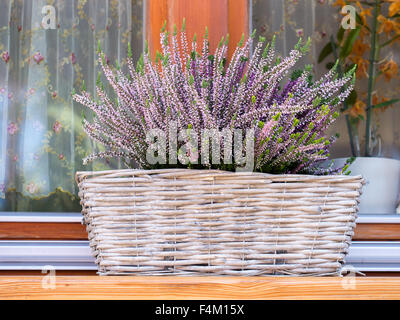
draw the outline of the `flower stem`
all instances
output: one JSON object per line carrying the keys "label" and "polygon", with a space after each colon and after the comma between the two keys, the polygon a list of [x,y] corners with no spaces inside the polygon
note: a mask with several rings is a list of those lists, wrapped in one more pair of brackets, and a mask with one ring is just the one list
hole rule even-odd
{"label": "flower stem", "polygon": [[[356,152],[355,147],[353,136],[353,129],[351,124],[349,115],[347,114],[346,113],[345,117],[347,128],[348,133],[349,137],[350,145],[352,156],[356,156]],[[330,40],[335,61],[338,60],[337,48],[334,39],[332,35],[330,39]],[[337,70],[340,78],[343,74],[341,66],[341,63],[338,63]],[[347,110],[348,106],[346,100],[343,102],[344,108],[342,109]]]}
{"label": "flower stem", "polygon": [[388,45],[399,38],[400,38],[400,34],[399,34],[395,36],[382,44],[379,46],[383,47]]}
{"label": "flower stem", "polygon": [[373,15],[373,21],[371,33],[371,46],[370,57],[369,62],[370,62],[368,75],[369,75],[368,81],[367,112],[366,126],[365,131],[366,129],[365,152],[365,156],[371,156],[371,147],[370,149],[371,141],[371,129],[372,107],[372,93],[374,88],[376,73],[375,63],[378,59],[379,49],[379,44],[377,40],[378,35],[377,32],[377,22],[378,15],[380,10],[381,0],[375,0]]}

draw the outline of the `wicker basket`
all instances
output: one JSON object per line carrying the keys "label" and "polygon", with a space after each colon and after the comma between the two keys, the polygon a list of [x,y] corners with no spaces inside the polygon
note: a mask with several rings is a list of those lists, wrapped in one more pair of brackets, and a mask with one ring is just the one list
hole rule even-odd
{"label": "wicker basket", "polygon": [[101,275],[133,274],[143,275],[335,275],[341,268],[351,240],[357,214],[357,206],[363,181],[361,176],[334,176],[274,175],[259,173],[237,173],[212,170],[166,169],[160,170],[118,170],[98,172],[77,172],[77,180],[80,190],[82,210],[90,241],[90,245]]}

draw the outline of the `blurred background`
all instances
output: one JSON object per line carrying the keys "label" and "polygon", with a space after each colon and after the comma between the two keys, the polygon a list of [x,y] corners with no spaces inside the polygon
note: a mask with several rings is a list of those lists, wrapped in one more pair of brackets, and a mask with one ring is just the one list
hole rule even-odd
{"label": "blurred background", "polygon": [[[111,65],[118,61],[123,67],[125,63],[128,41],[132,47],[135,60],[143,50],[145,37],[151,32],[153,37],[158,37],[158,32],[149,31],[150,19],[158,19],[148,14],[150,5],[157,9],[157,0],[0,0],[0,211],[81,211],[74,178],[76,170],[98,170],[121,167],[120,161],[98,161],[84,166],[81,159],[100,147],[89,141],[81,128],[82,107],[71,100],[71,92],[75,88],[78,92],[83,85],[93,93],[99,69],[96,58],[97,45],[99,41]],[[246,33],[254,29],[270,41],[275,34],[277,47],[281,55],[287,55],[300,38],[312,37],[312,49],[299,65],[299,69],[306,64],[313,64],[317,79],[334,60],[333,54],[328,55],[320,62],[321,54],[333,36],[336,40],[343,16],[340,12],[345,1],[315,0],[253,0],[246,2]],[[357,97],[350,102],[345,114],[352,117],[354,129],[352,135],[358,137],[361,147],[363,143],[367,74],[369,35],[360,33],[354,40],[347,56],[343,57],[343,65],[354,63],[361,65],[358,72]],[[374,142],[373,155],[400,159],[400,103],[396,103],[373,112],[372,126]],[[381,70],[374,93],[377,104],[398,97],[400,85],[397,65],[400,61],[400,41],[396,40],[382,48],[380,66]],[[331,133],[340,133],[340,138],[332,149],[332,157],[352,156],[346,121],[344,115],[337,122]],[[41,25],[43,17],[42,7],[50,4],[56,8],[57,20],[55,29],[45,30]],[[400,26],[395,23],[390,24],[382,11],[380,35],[389,39],[399,37]],[[370,9],[358,1],[352,1],[360,18],[370,19]],[[388,8],[394,1],[387,1],[383,6],[389,16]],[[214,0],[218,4],[229,0]],[[162,25],[161,20],[154,23]],[[213,33],[212,25],[208,30]]]}

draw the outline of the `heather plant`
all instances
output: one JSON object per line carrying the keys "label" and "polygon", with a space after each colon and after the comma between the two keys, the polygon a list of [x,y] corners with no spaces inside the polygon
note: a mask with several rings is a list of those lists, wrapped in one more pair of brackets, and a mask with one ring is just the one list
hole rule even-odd
{"label": "heather plant", "polygon": [[[246,41],[242,38],[228,63],[227,54],[228,39],[222,38],[214,53],[210,54],[207,29],[200,51],[196,37],[192,40],[190,51],[183,23],[181,33],[176,30],[170,36],[163,27],[161,34],[161,51],[152,60],[147,47],[135,67],[129,47],[128,51],[127,72],[108,64],[104,53],[99,50],[99,62],[103,72],[118,98],[114,101],[106,93],[100,81],[97,86],[97,95],[93,96],[85,90],[78,94],[73,94],[74,100],[88,107],[96,114],[91,122],[83,117],[83,128],[90,137],[105,146],[106,150],[88,157],[84,161],[112,157],[122,158],[129,165],[144,169],[181,167],[237,170],[242,164],[234,150],[226,153],[226,148],[232,148],[223,130],[242,130],[244,134],[240,138],[240,143],[248,153],[251,145],[254,165],[253,171],[276,173],[301,173],[322,174],[343,172],[343,168],[320,169],[319,164],[329,158],[329,149],[335,138],[326,135],[326,130],[339,115],[338,107],[348,96],[353,89],[355,68],[339,77],[335,66],[319,80],[313,82],[311,65],[303,70],[292,72],[297,61],[310,49],[310,39],[305,43],[299,42],[287,57],[276,56],[274,40],[267,44],[265,38],[260,37],[253,50],[254,32]],[[146,156],[154,141],[149,140],[148,133],[155,130],[164,133],[165,147],[157,152],[165,151],[165,157],[163,163],[149,163]],[[218,153],[219,161],[197,161],[201,155],[212,153],[208,144],[201,143],[201,136],[203,131],[212,132],[212,139],[217,140],[225,152]],[[191,156],[189,161],[178,161],[182,155],[182,147],[194,139],[196,147],[190,149]],[[173,141],[171,134],[173,130],[186,133],[183,138]],[[245,132],[253,132],[250,145]],[[233,161],[227,158],[236,155]]]}

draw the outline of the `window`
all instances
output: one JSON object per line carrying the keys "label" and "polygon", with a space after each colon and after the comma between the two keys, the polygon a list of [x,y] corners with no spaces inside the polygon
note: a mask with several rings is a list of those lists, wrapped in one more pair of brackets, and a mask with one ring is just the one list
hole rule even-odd
{"label": "window", "polygon": [[[26,240],[24,243],[1,242],[0,247],[21,246],[20,256],[27,255],[25,248],[31,240],[65,240],[64,244],[45,242],[32,246],[40,251],[42,247],[50,246],[54,252],[61,252],[70,245],[66,240],[81,241],[87,239],[86,230],[79,224],[81,208],[74,179],[75,172],[79,170],[97,170],[120,167],[118,161],[98,161],[84,166],[81,159],[99,147],[89,141],[81,128],[82,110],[88,118],[91,113],[71,101],[71,90],[79,91],[83,84],[93,93],[98,75],[96,51],[99,42],[106,54],[108,62],[114,64],[117,60],[123,69],[129,41],[132,47],[134,58],[138,58],[144,47],[144,39],[148,40],[149,49],[153,56],[160,49],[159,32],[165,20],[169,22],[167,28],[172,32],[174,22],[179,26],[186,17],[188,38],[192,38],[195,33],[201,34],[207,25],[210,31],[210,40],[214,49],[222,36],[230,33],[230,43],[237,44],[244,32],[247,36],[253,28],[257,29],[257,36],[263,36],[270,40],[273,34],[277,34],[277,50],[286,55],[297,42],[300,36],[312,36],[313,50],[303,62],[316,64],[317,74],[325,70],[325,64],[317,64],[318,54],[333,31],[334,9],[328,0],[306,0],[288,1],[266,0],[146,0],[0,0],[0,212],[0,238],[4,240]],[[363,217],[363,223],[356,230],[355,240],[400,240],[400,225],[398,217]],[[396,121],[400,115],[400,108],[394,108],[379,116],[385,126],[379,127],[382,144],[380,154],[400,159],[400,128]],[[79,253],[86,267],[93,268],[88,256],[87,244],[74,242],[64,255],[66,266]],[[333,156],[348,155],[349,145],[344,121],[338,123],[336,130],[343,135],[336,145]],[[41,11],[49,2],[54,6],[56,17],[55,29],[45,29],[40,25],[48,11]],[[365,250],[380,249],[384,243],[377,245],[366,244],[353,247],[358,250],[354,262],[363,261]],[[398,252],[399,245],[392,242],[388,249]],[[390,54],[399,61],[399,50],[391,50]],[[51,255],[48,260],[37,263],[38,268],[46,262],[51,263]],[[387,261],[393,258],[392,253],[387,253]],[[3,267],[0,253],[0,269]],[[393,84],[392,95],[397,87]],[[387,271],[400,271],[396,268]],[[70,215],[65,212],[76,212]]]}
{"label": "window", "polygon": [[[300,37],[306,38],[311,36],[312,42],[312,47],[307,59],[302,59],[302,63],[315,65],[316,77],[327,71],[326,66],[328,62],[334,62],[334,58],[330,56],[321,63],[318,63],[318,58],[323,48],[330,40],[331,35],[336,36],[342,17],[340,13],[342,1],[325,0],[268,1],[264,0],[252,0],[252,19],[253,29],[257,30],[256,38],[260,35],[270,40],[275,33],[277,37],[276,42],[278,52],[286,56],[298,41]],[[374,126],[372,130],[375,137],[373,155],[400,159],[400,127],[397,122],[400,117],[400,111],[398,103],[384,112],[374,112],[373,117]],[[340,133],[340,137],[332,148],[332,158],[351,156],[349,137],[344,117],[340,117],[335,126],[333,133]],[[393,76],[388,83],[383,77],[379,78],[376,93],[378,99],[393,99],[398,98],[399,79]],[[396,74],[397,65],[400,61],[399,41],[382,49],[380,65],[382,66],[389,61],[397,62],[391,66],[392,73],[388,73],[388,77]],[[360,95],[359,100],[366,100],[367,79],[361,65],[357,74],[357,84],[360,93],[365,94],[365,96]],[[362,15],[371,13],[372,7],[362,3],[362,11],[355,1],[346,1],[353,4],[356,10]],[[354,140],[359,139],[363,150],[364,125],[361,123],[358,130],[353,131]],[[382,3],[382,15],[387,14],[389,3]],[[369,36],[364,41],[369,47]],[[366,63],[367,57],[357,64]],[[381,32],[383,39],[385,34]]]}
{"label": "window", "polygon": [[[39,0],[25,0],[21,1],[1,0],[0,21],[0,124],[0,211],[50,211],[79,212],[80,208],[74,177],[76,170],[97,170],[119,166],[118,162],[97,162],[84,166],[81,159],[98,147],[90,142],[81,128],[82,107],[71,100],[72,89],[79,90],[84,85],[92,92],[96,83],[98,71],[96,50],[99,42],[106,54],[108,62],[113,64],[117,61],[123,66],[127,51],[127,43],[131,43],[135,57],[140,55],[143,45],[143,2],[128,0],[115,1],[111,0],[70,0],[49,2],[54,9],[55,17],[49,16],[46,28],[41,25],[47,14],[52,14],[45,7],[49,1]],[[51,25],[51,19],[55,19],[55,24]],[[87,109],[83,111],[90,116]]]}

